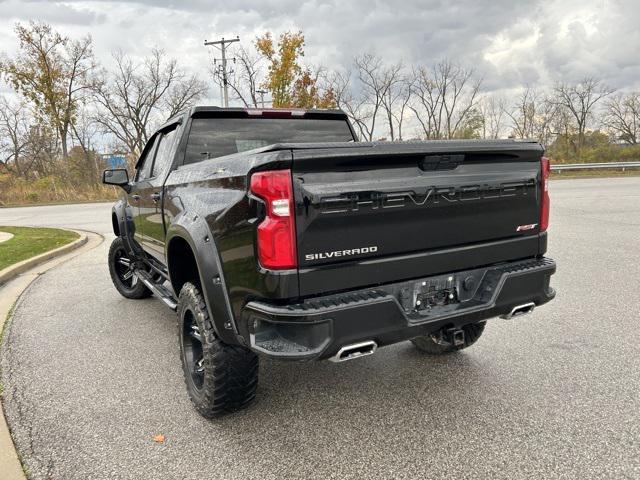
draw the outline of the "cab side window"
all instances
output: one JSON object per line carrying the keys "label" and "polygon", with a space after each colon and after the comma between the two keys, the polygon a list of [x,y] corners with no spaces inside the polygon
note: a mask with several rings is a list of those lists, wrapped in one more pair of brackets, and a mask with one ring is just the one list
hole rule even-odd
{"label": "cab side window", "polygon": [[149,141],[147,148],[143,152],[142,156],[138,162],[137,166],[136,177],[136,182],[142,181],[151,177],[151,172],[153,164],[153,161],[159,137],[158,134]]}
{"label": "cab side window", "polygon": [[177,126],[175,126],[170,130],[165,130],[161,137],[160,137],[156,152],[152,170],[151,177],[155,177],[165,172],[172,162],[176,150],[177,130]]}

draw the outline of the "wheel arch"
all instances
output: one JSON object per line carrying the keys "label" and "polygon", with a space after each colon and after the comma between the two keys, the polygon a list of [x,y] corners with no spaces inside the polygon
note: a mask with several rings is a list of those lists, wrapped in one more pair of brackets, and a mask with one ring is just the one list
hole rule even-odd
{"label": "wheel arch", "polygon": [[201,288],[202,281],[199,270],[192,243],[187,240],[184,235],[174,235],[168,240],[166,256],[167,260],[167,267],[172,287],[177,296],[185,283],[192,282]]}
{"label": "wheel arch", "polygon": [[117,237],[123,237],[128,247],[130,252],[136,252],[132,240],[135,229],[133,222],[133,213],[130,206],[122,199],[117,201],[112,208],[112,213],[111,218],[113,234]]}
{"label": "wheel arch", "polygon": [[116,213],[113,210],[111,218],[113,232],[116,237],[120,237],[121,236],[120,231],[119,221]]}
{"label": "wheel arch", "polygon": [[230,308],[228,296],[215,245],[213,238],[204,221],[188,220],[184,215],[181,220],[169,227],[166,238],[166,255],[169,278],[176,297],[180,294],[180,290],[187,281],[196,282],[202,292],[215,328],[217,335],[228,343],[239,343],[237,337],[237,328]]}
{"label": "wheel arch", "polygon": [[117,201],[112,208],[111,218],[112,228],[113,232],[116,237],[120,237],[126,231],[124,225],[124,205],[122,200]]}

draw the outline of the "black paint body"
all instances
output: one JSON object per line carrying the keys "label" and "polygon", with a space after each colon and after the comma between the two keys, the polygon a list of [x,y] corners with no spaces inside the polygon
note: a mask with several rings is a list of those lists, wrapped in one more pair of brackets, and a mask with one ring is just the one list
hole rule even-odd
{"label": "black paint body", "polygon": [[[538,143],[516,140],[298,144],[279,144],[183,166],[192,118],[202,116],[247,118],[246,110],[197,107],[166,124],[160,131],[179,125],[173,163],[156,178],[131,184],[130,190],[114,207],[114,231],[127,239],[132,252],[146,251],[156,269],[165,272],[175,291],[178,287],[171,268],[183,260],[171,257],[173,242],[186,242],[195,257],[200,282],[219,336],[226,342],[243,344],[263,353],[282,358],[327,358],[346,343],[372,339],[382,345],[429,333],[449,325],[459,326],[503,314],[520,302],[546,303],[555,295],[548,282],[556,264],[542,257],[546,250],[546,233],[539,233],[542,147]],[[248,186],[252,172],[291,168],[293,180],[298,261],[297,270],[265,271],[256,257],[256,227],[264,216],[264,203],[250,194]],[[453,274],[456,282],[463,282],[472,273],[479,276],[476,288],[491,288],[495,295],[484,298],[478,289],[454,308],[417,312],[403,304],[403,290],[418,281]],[[343,112],[308,111],[304,117],[348,122]],[[536,265],[517,274],[494,273],[506,265],[520,265],[523,260]],[[259,339],[275,336],[287,345],[269,350],[273,344]],[[344,299],[356,294],[365,297],[350,301]],[[519,232],[522,225],[535,225]]]}

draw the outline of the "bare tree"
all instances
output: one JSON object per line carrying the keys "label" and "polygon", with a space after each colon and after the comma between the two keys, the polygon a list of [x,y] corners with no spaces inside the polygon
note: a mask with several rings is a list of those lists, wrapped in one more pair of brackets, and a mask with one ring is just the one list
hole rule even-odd
{"label": "bare tree", "polygon": [[176,59],[167,59],[162,50],[154,49],[149,57],[138,63],[120,51],[113,54],[116,65],[115,72],[104,74],[105,80],[95,87],[94,98],[100,111],[95,120],[105,133],[112,135],[133,154],[139,154],[148,140],[152,128],[172,115],[191,105],[204,94],[206,87],[195,76],[184,73],[179,67]]}
{"label": "bare tree", "polygon": [[343,95],[341,107],[347,114],[351,120],[358,134],[358,138],[363,141],[371,141],[373,137],[373,132],[369,126],[371,121],[372,113],[366,97],[362,96],[356,97],[351,92],[347,92]]}
{"label": "bare tree", "polygon": [[469,117],[475,113],[481,81],[474,78],[473,70],[464,68],[445,59],[430,69],[422,66],[414,69],[413,95],[414,99],[410,106],[422,128],[424,136],[428,139],[451,139],[456,137],[460,129],[469,123]]}
{"label": "bare tree", "polygon": [[23,102],[17,103],[10,102],[4,97],[0,97],[0,164],[8,171],[23,177],[27,177],[30,165],[23,165],[23,154],[28,144],[29,124],[27,116],[27,107]]}
{"label": "bare tree", "polygon": [[23,171],[26,177],[32,177],[45,176],[60,172],[55,163],[60,158],[60,143],[55,128],[45,123],[39,122],[30,124],[23,155]]}
{"label": "bare tree", "polygon": [[179,73],[175,81],[173,87],[168,90],[165,101],[163,103],[166,117],[170,118],[189,107],[195,104],[198,100],[204,96],[207,90],[206,84],[198,78],[195,74],[190,75]]}
{"label": "bare tree", "polygon": [[332,70],[332,71],[327,72],[326,81],[328,86],[334,93],[337,108],[344,109],[344,105],[345,101],[351,98],[351,72],[347,71]]}
{"label": "bare tree", "polygon": [[486,139],[499,139],[505,127],[506,115],[506,102],[504,98],[493,95],[487,95],[479,103],[478,108],[482,116],[483,132],[482,137]]}
{"label": "bare tree", "polygon": [[537,91],[531,87],[527,86],[515,100],[511,108],[508,108],[504,111],[511,121],[512,134],[517,138],[534,138],[536,110],[536,105],[540,97]]}
{"label": "bare tree", "polygon": [[398,129],[398,140],[403,141],[403,127],[407,109],[411,100],[413,84],[413,77],[405,76],[402,81],[399,90],[397,105],[392,114],[396,122]]}
{"label": "bare tree", "polygon": [[608,100],[606,104],[606,110],[603,119],[603,123],[617,138],[631,145],[636,145],[640,139],[640,92],[630,92],[632,93],[615,95]]}
{"label": "bare tree", "polygon": [[[394,141],[396,137],[395,125],[402,120],[404,112],[397,112],[398,108],[404,110],[410,96],[410,92],[407,88],[407,83],[404,75],[402,62],[385,68],[382,77],[382,83],[385,93],[382,97],[382,105],[384,109],[389,133],[390,140]],[[402,126],[399,126],[400,131]]]}
{"label": "bare tree", "polygon": [[526,86],[521,93],[515,100],[511,107],[505,109],[505,114],[511,121],[512,135],[517,138],[528,138],[535,139],[545,146],[550,144],[552,138],[556,133],[554,125],[559,107],[556,102],[533,88]]}
{"label": "bare tree", "polygon": [[57,134],[54,128],[43,123],[37,123],[37,117],[33,115],[28,106],[23,102],[11,102],[2,96],[0,100],[0,163],[6,171],[17,176],[27,179],[51,173],[55,161],[59,154],[59,144]]}
{"label": "bare tree", "polygon": [[81,172],[82,176],[91,184],[95,184],[99,179],[99,173],[100,169],[97,163],[98,157],[95,151],[95,139],[98,134],[100,125],[96,122],[95,118],[86,108],[79,111],[72,126],[74,139],[76,140],[81,150],[85,168]]}
{"label": "bare tree", "polygon": [[538,140],[543,145],[549,145],[554,134],[554,123],[559,107],[557,103],[535,89],[526,86],[521,93],[516,99],[510,108],[505,109],[505,114],[511,121],[512,135],[517,138],[530,138]]}
{"label": "bare tree", "polygon": [[382,59],[371,54],[365,54],[355,58],[354,63],[361,89],[361,94],[359,99],[354,102],[353,106],[355,107],[354,114],[359,113],[361,125],[362,133],[364,133],[365,140],[372,141],[374,136],[378,115],[380,110],[383,106],[384,100],[389,88],[390,82],[389,78],[393,69],[389,69],[385,68]]}
{"label": "bare tree", "polygon": [[581,149],[584,144],[585,133],[589,121],[592,117],[595,105],[602,99],[611,94],[613,90],[601,84],[601,82],[593,78],[587,78],[576,84],[571,84],[559,83],[554,87],[555,97],[555,103],[565,108],[572,116],[575,121],[578,132],[577,153],[579,158]]}
{"label": "bare tree", "polygon": [[570,158],[572,153],[576,153],[578,148],[576,138],[576,127],[574,118],[571,112],[566,108],[564,106],[555,104],[556,108],[554,114],[550,127],[557,140],[561,140],[557,145],[558,152],[562,152],[562,156],[566,159]]}
{"label": "bare tree", "polygon": [[548,97],[544,97],[536,104],[536,111],[533,129],[533,137],[539,141],[545,147],[551,144],[552,140],[557,134],[554,126],[559,114],[560,107]]}
{"label": "bare tree", "polygon": [[364,95],[355,96],[353,92],[353,88],[351,80],[352,72],[333,71],[328,74],[327,79],[328,85],[334,93],[337,108],[342,109],[349,117],[354,128],[360,140],[367,140],[370,138],[368,125],[371,113],[368,108],[367,99]]}

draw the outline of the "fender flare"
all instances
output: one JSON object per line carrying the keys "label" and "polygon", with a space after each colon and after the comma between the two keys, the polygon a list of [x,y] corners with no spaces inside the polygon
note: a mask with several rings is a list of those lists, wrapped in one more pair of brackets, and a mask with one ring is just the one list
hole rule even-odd
{"label": "fender flare", "polygon": [[[238,344],[238,329],[231,308],[218,252],[213,236],[205,220],[198,215],[184,212],[174,219],[167,231],[165,251],[168,269],[171,262],[168,251],[173,239],[180,238],[188,243],[195,258],[204,298],[214,325],[215,332],[224,342]],[[178,296],[180,292],[173,292]],[[169,269],[169,278],[171,274]]]}
{"label": "fender flare", "polygon": [[[126,234],[125,221],[126,215],[124,211],[125,207],[122,198],[113,205],[111,219],[112,217],[112,226],[113,232],[115,236],[125,236],[122,234]],[[116,221],[115,223],[113,222],[114,216]]]}
{"label": "fender flare", "polygon": [[[119,236],[123,238],[128,249],[131,254],[139,253],[139,248],[133,241],[133,237],[135,230],[135,226],[133,222],[133,216],[132,207],[128,205],[122,198],[116,202],[112,208],[112,226],[114,235]],[[113,224],[113,219],[114,215],[116,219],[116,224]],[[118,230],[114,229],[117,225]]]}

